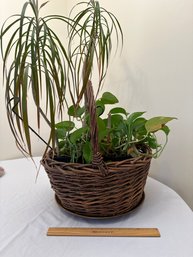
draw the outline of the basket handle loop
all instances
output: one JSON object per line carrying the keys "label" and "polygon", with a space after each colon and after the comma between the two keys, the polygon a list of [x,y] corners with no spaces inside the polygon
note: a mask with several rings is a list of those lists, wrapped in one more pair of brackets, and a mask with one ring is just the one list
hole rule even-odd
{"label": "basket handle loop", "polygon": [[98,129],[97,122],[96,109],[94,95],[93,90],[92,83],[89,79],[88,81],[85,93],[85,99],[86,107],[90,116],[90,135],[91,139],[92,151],[93,155],[92,164],[94,168],[98,168],[104,176],[108,175],[108,171],[102,156],[100,152],[99,153],[98,136]]}

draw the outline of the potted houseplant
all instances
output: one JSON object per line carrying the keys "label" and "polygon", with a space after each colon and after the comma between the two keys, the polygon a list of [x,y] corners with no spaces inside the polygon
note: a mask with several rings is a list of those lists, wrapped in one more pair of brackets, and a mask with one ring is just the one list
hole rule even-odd
{"label": "potted houseplant", "polygon": [[[42,117],[46,122],[50,131],[49,140],[43,140],[47,145],[41,162],[47,172],[56,195],[56,199],[63,208],[76,214],[93,217],[110,217],[124,214],[136,207],[142,200],[144,196],[144,188],[150,164],[152,157],[158,157],[165,146],[157,142],[156,132],[161,131],[166,135],[166,144],[170,129],[165,124],[175,118],[171,117],[154,117],[150,119],[146,119],[143,112],[137,112],[130,114],[122,107],[116,106],[107,111],[106,106],[117,104],[119,100],[110,92],[104,92],[100,98],[99,93],[107,71],[110,55],[113,49],[113,42],[117,48],[123,41],[123,35],[120,24],[114,15],[100,6],[98,1],[91,0],[86,3],[79,3],[78,7],[85,7],[73,16],[74,8],[70,17],[59,15],[49,15],[42,18],[39,13],[47,2],[39,5],[38,0],[29,0],[24,4],[21,14],[13,16],[10,22],[3,25],[1,31],[1,50],[3,61],[3,69],[5,84],[5,95],[9,125],[14,136],[18,148],[26,155],[32,156],[31,132],[33,132],[40,136],[31,126],[29,110],[29,98],[33,102],[37,115],[37,128],[40,128]],[[68,32],[67,43],[60,39],[49,24],[53,19],[67,26]],[[96,69],[98,73],[98,82],[92,88],[92,76]],[[9,38],[4,48],[4,40],[8,33]],[[32,11],[32,16],[26,15],[29,7]]]}

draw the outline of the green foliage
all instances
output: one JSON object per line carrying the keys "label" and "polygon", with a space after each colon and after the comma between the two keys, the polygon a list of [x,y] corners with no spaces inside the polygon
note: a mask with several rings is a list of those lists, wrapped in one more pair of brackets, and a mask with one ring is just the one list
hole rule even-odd
{"label": "green foliage", "polygon": [[100,100],[104,105],[107,104],[114,104],[118,103],[118,99],[112,94],[109,92],[105,92],[104,94],[103,92],[102,98]]}
{"label": "green foliage", "polygon": [[117,113],[122,114],[128,115],[127,114],[127,113],[125,109],[120,107],[114,107],[116,108],[112,108],[110,111],[111,114],[119,114]]}
{"label": "green foliage", "polygon": [[87,127],[83,127],[78,129],[77,129],[72,133],[69,135],[70,142],[73,144],[75,144],[83,138],[84,138],[84,133],[87,132],[88,128]]}
{"label": "green foliage", "polygon": [[147,121],[147,123],[145,125],[146,130],[149,132],[155,132],[163,128],[165,124],[174,119],[176,118],[172,117],[165,117],[159,116],[161,117],[154,117]]}
{"label": "green foliage", "polygon": [[[78,3],[72,10],[70,18],[60,15],[49,15],[44,17],[40,17],[40,11],[50,1],[40,4],[38,0],[28,0],[24,4],[20,15],[14,15],[3,24],[0,33],[0,48],[3,61],[3,69],[8,120],[10,127],[19,149],[24,153],[32,156],[31,132],[30,121],[29,104],[34,103],[37,122],[36,126],[39,131],[42,123],[40,121],[42,117],[49,126],[50,134],[46,144],[50,147],[55,150],[57,155],[66,157],[68,161],[88,163],[92,162],[92,148],[90,134],[90,122],[91,118],[87,110],[87,106],[82,104],[86,98],[85,93],[88,85],[92,78],[92,74],[98,74],[98,78],[96,91],[98,95],[107,72],[111,53],[115,44],[115,53],[119,45],[123,43],[123,33],[118,20],[112,13],[101,7],[98,1],[93,0]],[[136,112],[129,114],[123,107],[114,107],[106,114],[106,106],[117,104],[119,99],[110,92],[104,92],[101,98],[96,100],[96,118],[98,126],[98,139],[99,149],[106,160],[113,160],[150,154],[154,157],[158,157],[163,150],[167,141],[170,130],[166,125],[174,117],[156,117],[149,119],[143,118],[144,112]],[[58,22],[68,28],[68,41],[65,47],[64,38],[60,39],[50,25],[51,21]],[[166,138],[165,144],[159,143],[156,136],[160,130]],[[63,120],[64,113],[69,115],[69,120]],[[146,147],[151,148],[151,152],[146,152]],[[81,11],[75,12],[79,7],[83,7]],[[28,8],[32,14],[28,17]]]}
{"label": "green foliage", "polygon": [[[129,114],[123,107],[113,107],[105,116],[105,109],[106,105],[118,103],[118,99],[112,94],[108,92],[105,92],[100,99],[96,99],[98,133],[98,140],[100,151],[106,160],[119,160],[119,159],[135,157],[141,155],[151,155],[155,158],[159,157],[167,142],[170,129],[165,124],[174,119],[173,117],[154,117],[147,120],[144,116],[145,112],[136,112]],[[60,149],[60,154],[64,154],[63,149],[66,145],[66,154],[71,152],[73,159],[69,156],[72,160],[76,162],[80,161],[87,163],[91,163],[92,159],[92,148],[90,139],[89,116],[86,110],[82,107],[78,107],[77,111],[84,109],[84,113],[81,111],[81,115],[73,115],[70,113],[77,121],[82,122],[82,119],[78,119],[81,117],[85,117],[83,124],[84,126],[74,130],[70,133],[65,133],[61,134],[61,125],[63,125],[64,132],[66,131],[65,122],[61,122],[56,125],[57,135],[62,135],[64,139],[58,138],[62,147],[62,152]],[[157,134],[160,130],[165,136],[165,143],[158,142]],[[73,157],[77,155],[77,159]],[[150,151],[147,153],[147,148]],[[73,126],[69,126],[70,129]]]}
{"label": "green foliage", "polygon": [[92,147],[90,142],[88,140],[83,146],[83,157],[86,163],[91,163],[92,159]]}
{"label": "green foliage", "polygon": [[82,108],[78,106],[79,107],[76,107],[73,105],[69,107],[68,110],[68,115],[71,116],[75,117],[80,118],[85,111],[85,107],[82,107]]}
{"label": "green foliage", "polygon": [[[41,11],[49,2],[48,0],[41,4],[39,0],[26,0],[22,8],[20,15],[14,15],[7,19],[0,30],[0,47],[3,63],[3,72],[5,85],[7,112],[9,124],[17,145],[22,152],[32,156],[31,131],[40,130],[41,122],[41,118],[44,118],[50,129],[50,134],[47,140],[47,146],[55,148],[57,140],[56,136],[61,135],[61,131],[58,130],[56,135],[55,127],[58,117],[61,117],[68,112],[70,116],[81,119],[84,112],[84,107],[80,108],[79,103],[83,100],[88,81],[92,79],[95,68],[98,75],[98,92],[100,89],[103,81],[106,75],[111,53],[113,52],[113,40],[116,52],[119,45],[123,43],[123,36],[120,24],[117,19],[112,13],[101,7],[98,1],[91,0],[87,2],[79,2],[71,11],[70,16],[66,17],[62,15],[48,15],[41,18]],[[34,105],[37,120],[37,124],[33,124],[33,129],[30,128],[29,96],[33,99],[30,103]],[[68,36],[59,37],[52,28],[52,22],[56,23],[60,26],[68,29]],[[110,93],[106,93],[101,101],[105,103],[112,103],[117,101]],[[64,131],[72,128],[67,126]],[[31,16],[27,15],[31,12]]]}
{"label": "green foliage", "polygon": [[64,121],[60,122],[55,125],[56,129],[63,129],[65,131],[71,131],[75,126],[74,122],[70,121]]}

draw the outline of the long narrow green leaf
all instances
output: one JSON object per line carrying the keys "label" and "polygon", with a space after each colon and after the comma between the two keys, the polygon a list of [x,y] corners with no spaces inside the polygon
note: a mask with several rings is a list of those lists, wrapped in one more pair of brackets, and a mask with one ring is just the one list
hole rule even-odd
{"label": "long narrow green leaf", "polygon": [[22,72],[24,75],[24,77],[22,85],[22,103],[23,119],[23,124],[25,135],[26,140],[28,149],[30,155],[32,155],[31,148],[31,144],[29,128],[28,113],[27,96],[28,77],[28,67]]}

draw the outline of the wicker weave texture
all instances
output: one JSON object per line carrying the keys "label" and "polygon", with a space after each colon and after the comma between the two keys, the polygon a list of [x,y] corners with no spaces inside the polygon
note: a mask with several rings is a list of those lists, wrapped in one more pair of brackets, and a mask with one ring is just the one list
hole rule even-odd
{"label": "wicker weave texture", "polygon": [[108,175],[104,176],[98,169],[94,168],[89,164],[69,163],[59,162],[54,160],[51,153],[47,153],[47,155],[42,159],[42,163],[49,177],[53,189],[63,208],[76,214],[91,217],[109,217],[118,216],[126,213],[133,209],[142,199],[151,159],[150,157],[140,157],[117,162],[110,162],[106,164],[108,171]]}

